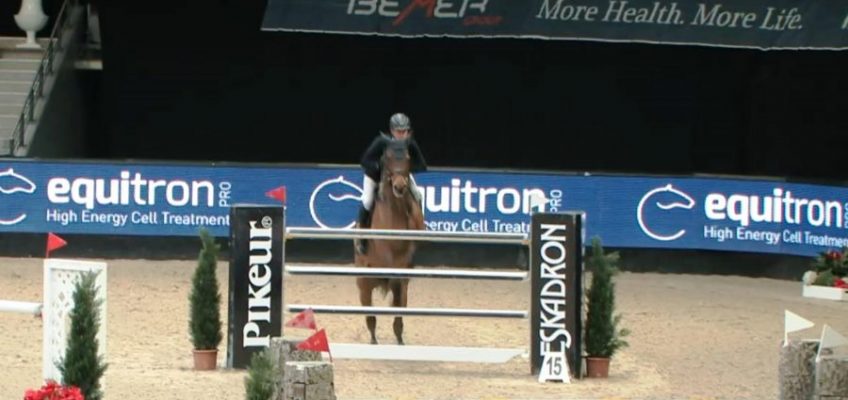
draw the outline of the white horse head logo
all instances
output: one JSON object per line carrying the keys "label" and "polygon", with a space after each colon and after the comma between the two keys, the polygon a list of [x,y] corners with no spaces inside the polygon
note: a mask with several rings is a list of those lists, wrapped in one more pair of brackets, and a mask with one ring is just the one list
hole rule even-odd
{"label": "white horse head logo", "polygon": [[656,206],[663,210],[669,210],[677,208],[692,209],[695,205],[694,199],[686,193],[674,188],[671,184],[656,188],[646,193],[641,199],[638,205],[637,212],[637,220],[640,227],[645,234],[654,239],[662,241],[672,241],[677,239],[684,235],[687,230],[681,229],[674,233],[669,235],[662,235],[651,230],[646,224],[644,220],[644,206],[649,203],[649,199],[658,194],[668,193],[675,196],[675,200],[664,203],[657,200]]}
{"label": "white horse head logo", "polygon": [[[336,202],[341,202],[347,200],[352,200],[361,201],[361,197],[362,189],[352,182],[345,180],[343,176],[339,176],[339,177],[327,180],[319,184],[312,192],[309,203],[310,212],[314,222],[323,228],[329,228],[331,227],[322,222],[316,211],[315,202],[319,193],[327,186],[331,185],[340,184],[346,186],[359,194],[358,196],[352,194],[334,195],[332,192],[327,195],[330,199]],[[354,227],[357,222],[354,221],[344,227],[349,229]]]}
{"label": "white horse head logo", "polygon": [[[0,194],[12,194],[20,192],[30,194],[34,193],[36,186],[33,182],[24,176],[14,172],[13,168],[10,168],[4,171],[0,171]],[[22,213],[10,219],[4,219],[0,218],[0,225],[13,225],[22,221],[27,217],[27,213]],[[13,179],[3,179],[6,177],[10,177]]]}

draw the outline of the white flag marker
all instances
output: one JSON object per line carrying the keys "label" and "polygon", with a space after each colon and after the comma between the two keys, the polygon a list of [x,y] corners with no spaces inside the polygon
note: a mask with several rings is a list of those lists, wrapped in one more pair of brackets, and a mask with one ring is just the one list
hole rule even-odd
{"label": "white flag marker", "polygon": [[788,333],[794,332],[806,329],[814,326],[814,323],[788,310],[785,310],[784,317],[784,323],[785,327],[784,332],[784,346],[788,345]]}
{"label": "white flag marker", "polygon": [[530,208],[535,208],[542,207],[548,203],[549,201],[543,193],[532,192],[529,197]]}
{"label": "white flag marker", "polygon": [[848,338],[847,338],[826,324],[823,329],[818,352],[816,359],[817,362],[820,361],[823,349],[826,349],[848,345]]}

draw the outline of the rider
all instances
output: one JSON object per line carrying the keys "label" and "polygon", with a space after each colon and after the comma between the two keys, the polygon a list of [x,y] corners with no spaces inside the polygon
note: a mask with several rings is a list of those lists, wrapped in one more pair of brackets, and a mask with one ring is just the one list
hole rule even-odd
{"label": "rider", "polygon": [[[362,201],[357,220],[357,226],[361,229],[370,228],[371,220],[371,212],[381,175],[381,166],[380,159],[388,142],[395,140],[409,139],[410,172],[422,172],[428,169],[423,155],[416,141],[412,136],[412,131],[409,117],[402,113],[396,113],[390,117],[389,124],[390,135],[380,132],[371,143],[363,155],[361,161],[361,165],[364,171]],[[409,189],[419,203],[421,197],[412,175],[410,175]],[[356,241],[356,249],[358,253],[363,254],[367,253],[367,240],[362,239]]]}

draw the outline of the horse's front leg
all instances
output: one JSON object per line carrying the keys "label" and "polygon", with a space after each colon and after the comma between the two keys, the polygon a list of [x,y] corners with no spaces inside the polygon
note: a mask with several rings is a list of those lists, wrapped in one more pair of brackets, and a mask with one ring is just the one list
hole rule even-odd
{"label": "horse's front leg", "polygon": [[[407,303],[408,279],[400,279],[393,281],[392,287],[391,285],[393,300],[392,298],[393,307],[406,307]],[[402,334],[403,334],[403,321],[401,315],[394,318],[393,328],[397,341],[399,345],[404,345]]]}
{"label": "horse's front leg", "polygon": [[[361,306],[372,306],[372,296],[374,285],[373,279],[367,278],[357,278],[357,285],[359,289],[360,300]],[[377,344],[376,335],[376,316],[365,316],[366,324],[371,336],[371,344]]]}

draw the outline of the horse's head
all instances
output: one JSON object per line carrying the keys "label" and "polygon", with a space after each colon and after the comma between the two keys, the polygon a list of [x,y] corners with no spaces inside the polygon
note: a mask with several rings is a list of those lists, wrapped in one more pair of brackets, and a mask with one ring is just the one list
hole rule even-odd
{"label": "horse's head", "polygon": [[695,205],[695,200],[688,194],[672,186],[672,183],[667,185],[655,188],[647,192],[642,198],[638,204],[637,209],[637,222],[644,233],[655,240],[666,241],[676,240],[685,234],[686,230],[675,227],[671,228],[674,233],[666,232],[664,233],[656,231],[663,226],[654,225],[654,229],[650,227],[650,220],[657,222],[657,219],[663,219],[656,214],[667,214],[670,210],[680,209],[691,210]]}
{"label": "horse's head", "polygon": [[402,197],[407,193],[409,186],[410,162],[410,157],[408,148],[409,144],[408,140],[391,140],[387,145],[381,159],[382,165],[384,183],[390,184],[393,193],[395,197]]}

